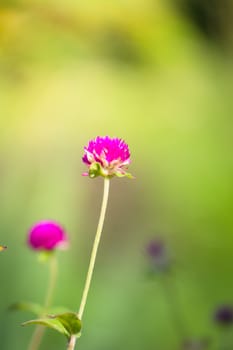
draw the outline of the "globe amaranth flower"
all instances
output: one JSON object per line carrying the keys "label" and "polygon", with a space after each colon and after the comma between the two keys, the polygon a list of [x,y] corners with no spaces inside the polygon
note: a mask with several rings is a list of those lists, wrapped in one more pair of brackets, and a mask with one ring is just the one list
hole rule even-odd
{"label": "globe amaranth flower", "polygon": [[82,158],[83,162],[88,166],[88,173],[84,173],[83,176],[88,176],[92,178],[99,176],[107,177],[111,177],[115,176],[122,177],[126,176],[129,177],[133,177],[127,171],[128,166],[130,163],[130,152],[127,144],[122,139],[118,138],[110,138],[109,136],[101,137],[99,136],[94,139],[90,141],[87,147],[84,147],[84,155]]}
{"label": "globe amaranth flower", "polygon": [[49,220],[40,221],[35,224],[29,231],[28,238],[28,244],[32,249],[37,250],[51,251],[58,248],[62,249],[66,248],[68,244],[68,240],[65,231],[61,225],[56,222]]}
{"label": "globe amaranth flower", "polygon": [[216,311],[214,317],[215,321],[220,325],[226,326],[233,325],[233,306],[229,305],[222,305],[224,306],[220,306]]}

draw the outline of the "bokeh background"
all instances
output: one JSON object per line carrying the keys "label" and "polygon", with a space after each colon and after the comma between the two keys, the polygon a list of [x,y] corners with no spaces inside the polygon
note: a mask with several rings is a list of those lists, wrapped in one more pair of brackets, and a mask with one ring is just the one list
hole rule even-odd
{"label": "bokeh background", "polygon": [[[233,6],[231,0],[131,0],[119,1],[31,0],[1,0],[0,15],[0,243],[9,246],[0,256],[0,337],[2,350],[26,349],[34,327],[23,328],[19,325],[33,316],[27,312],[9,312],[7,307],[18,300],[43,302],[48,276],[48,265],[38,263],[37,256],[26,245],[27,230],[34,222],[45,218],[57,220],[65,226],[71,241],[69,251],[59,253],[59,277],[53,305],[62,305],[72,310],[78,309],[99,213],[103,183],[102,179],[91,180],[80,175],[86,169],[81,160],[83,149],[89,139],[99,135],[119,136],[130,145],[132,157],[130,172],[136,176],[136,180],[112,179],[109,207],[92,285],[84,317],[84,330],[77,347],[84,350],[154,349],[167,350],[181,349],[183,339],[210,339],[210,349],[217,349],[222,339],[222,330],[214,323],[213,314],[219,305],[233,303],[232,259],[233,253],[233,188],[232,184],[233,166],[232,158],[233,68]],[[174,274],[165,293],[161,274],[148,275],[149,261],[144,248],[150,240],[158,237],[163,241],[172,257]],[[40,349],[65,350],[65,338],[48,329]],[[179,332],[174,321],[173,306],[186,328]]]}

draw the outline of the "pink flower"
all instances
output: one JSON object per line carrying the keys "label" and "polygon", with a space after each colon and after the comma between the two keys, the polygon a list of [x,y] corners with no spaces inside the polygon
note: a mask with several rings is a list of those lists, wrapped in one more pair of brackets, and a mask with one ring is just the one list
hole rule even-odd
{"label": "pink flower", "polygon": [[110,138],[109,136],[101,137],[99,136],[94,139],[90,141],[87,147],[84,147],[84,155],[82,159],[84,163],[88,166],[89,172],[82,175],[93,177],[92,178],[96,177],[100,175],[104,177],[114,177],[112,176],[125,177],[123,176],[133,177],[128,173],[126,171],[130,162],[130,152],[127,144],[122,139],[118,138]]}
{"label": "pink flower", "polygon": [[41,221],[35,224],[29,231],[28,240],[28,244],[32,249],[37,250],[44,250],[51,251],[55,249],[55,248],[59,248],[61,249],[66,247],[68,243],[67,237],[65,232],[63,228],[57,223],[53,221]]}

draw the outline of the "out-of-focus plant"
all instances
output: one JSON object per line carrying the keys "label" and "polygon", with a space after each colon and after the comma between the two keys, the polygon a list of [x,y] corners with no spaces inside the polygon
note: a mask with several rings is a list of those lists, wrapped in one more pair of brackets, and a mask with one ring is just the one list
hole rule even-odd
{"label": "out-of-focus plant", "polygon": [[219,328],[219,341],[218,348],[221,350],[229,350],[233,349],[233,339],[232,335],[233,323],[233,305],[227,304],[219,306],[215,311],[214,314],[214,320],[216,324]]}
{"label": "out-of-focus plant", "polygon": [[211,41],[216,43],[221,46],[224,44],[226,47],[232,45],[232,26],[231,26],[233,15],[233,6],[231,0],[175,0],[175,1],[186,15],[196,26],[205,37]]}
{"label": "out-of-focus plant", "polygon": [[59,327],[59,323],[52,316],[50,320],[44,320],[47,314],[52,313],[51,305],[53,296],[56,286],[57,274],[58,270],[56,254],[56,249],[66,249],[68,245],[68,240],[66,232],[61,225],[54,221],[48,220],[44,220],[36,223],[29,231],[27,242],[29,247],[33,250],[39,253],[38,257],[41,262],[49,263],[49,281],[45,299],[43,305],[39,305],[29,302],[19,302],[14,304],[9,307],[13,310],[21,310],[30,311],[38,317],[41,317],[36,321],[32,320],[24,323],[23,325],[32,324],[37,324],[28,347],[28,350],[35,350],[39,349],[45,329],[41,327],[46,321],[48,327],[56,329]]}
{"label": "out-of-focus plant", "polygon": [[208,349],[210,344],[209,339],[205,338],[201,339],[192,339],[186,340],[184,341],[182,349],[185,350],[203,350]]}
{"label": "out-of-focus plant", "polygon": [[209,348],[209,340],[206,338],[196,339],[191,336],[190,332],[187,328],[187,323],[183,315],[182,309],[179,300],[179,298],[176,287],[176,282],[175,263],[168,251],[167,246],[163,240],[157,238],[152,240],[147,244],[146,249],[146,253],[149,264],[149,276],[152,278],[156,278],[159,282],[162,288],[162,290],[166,303],[169,307],[170,317],[173,327],[176,332],[180,342],[180,349],[189,350],[203,350]]}
{"label": "out-of-focus plant", "polygon": [[171,258],[167,250],[166,244],[160,239],[153,239],[148,243],[146,247],[147,257],[149,261],[149,265],[150,273],[151,277],[158,278],[163,291],[164,296],[167,304],[169,306],[170,316],[173,323],[173,326],[182,342],[187,336],[186,323],[183,317],[179,303],[177,292],[175,285],[174,270],[174,263]]}

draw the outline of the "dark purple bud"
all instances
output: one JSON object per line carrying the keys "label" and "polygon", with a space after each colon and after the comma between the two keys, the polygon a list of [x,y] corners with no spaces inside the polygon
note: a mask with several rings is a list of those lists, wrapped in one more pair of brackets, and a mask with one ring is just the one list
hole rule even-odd
{"label": "dark purple bud", "polygon": [[148,244],[146,249],[148,254],[150,258],[155,259],[161,258],[164,255],[165,251],[164,243],[162,241],[158,240],[153,240]]}
{"label": "dark purple bud", "polygon": [[218,324],[226,326],[231,325],[233,324],[233,306],[227,305],[223,305],[216,310],[215,315],[215,320]]}
{"label": "dark purple bud", "polygon": [[168,256],[164,242],[159,239],[155,239],[150,241],[146,247],[146,251],[151,267],[153,270],[162,271],[167,270],[170,266],[170,260]]}

